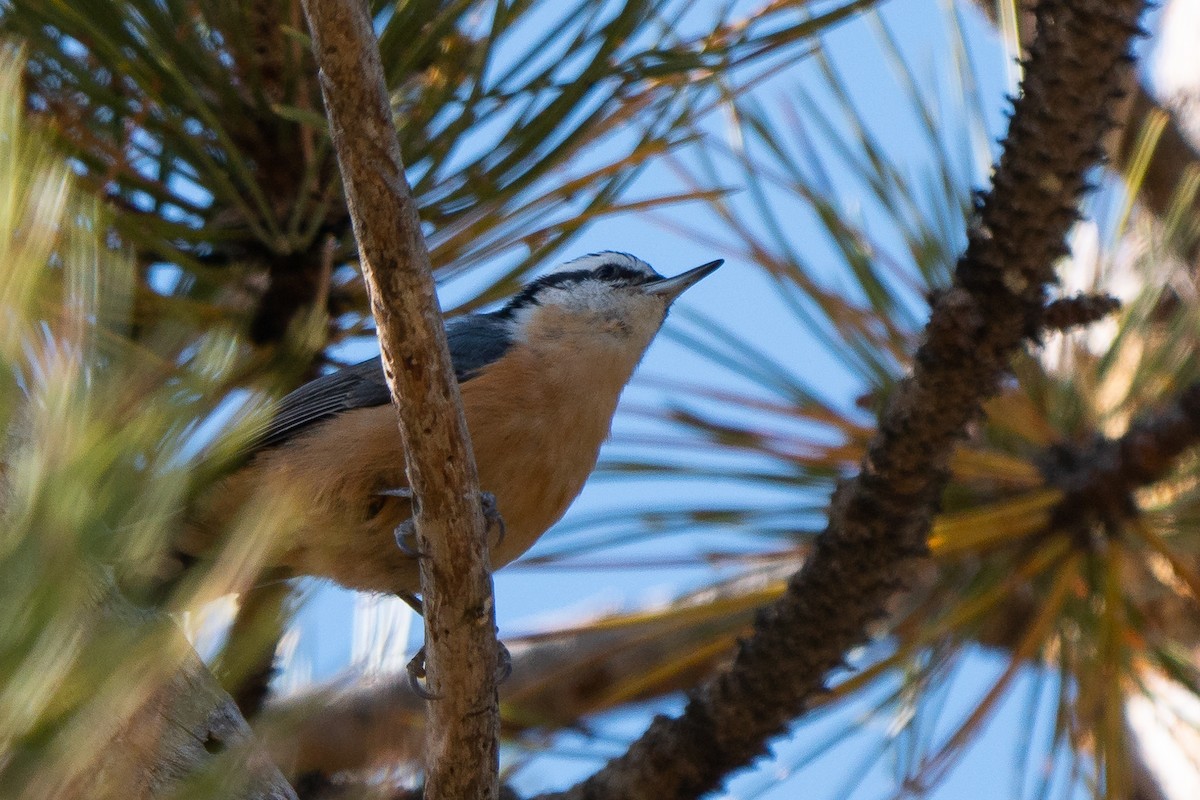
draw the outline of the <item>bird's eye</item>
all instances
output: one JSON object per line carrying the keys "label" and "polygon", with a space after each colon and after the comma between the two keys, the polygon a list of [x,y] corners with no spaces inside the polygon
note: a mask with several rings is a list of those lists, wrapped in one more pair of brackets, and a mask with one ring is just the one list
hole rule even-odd
{"label": "bird's eye", "polygon": [[597,268],[593,273],[596,278],[603,280],[614,280],[620,276],[620,268],[616,265],[609,263]]}

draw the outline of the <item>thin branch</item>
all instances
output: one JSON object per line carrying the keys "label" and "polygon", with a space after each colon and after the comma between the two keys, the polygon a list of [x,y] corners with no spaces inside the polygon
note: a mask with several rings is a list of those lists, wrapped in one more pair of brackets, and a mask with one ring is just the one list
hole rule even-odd
{"label": "thin branch", "polygon": [[1084,187],[1084,174],[1099,159],[1101,135],[1112,124],[1109,112],[1132,59],[1126,54],[1142,5],[1140,0],[1043,0],[1038,7],[1039,28],[1002,156],[956,272],[954,285],[937,300],[913,372],[891,395],[858,476],[835,492],[826,529],[817,539],[812,557],[792,579],[786,596],[758,616],[753,637],[741,644],[732,667],[694,693],[680,718],[657,717],[642,738],[595,775],[558,796],[573,800],[694,798],[717,788],[727,775],[764,754],[767,740],[777,735],[824,690],[826,676],[840,664],[847,650],[867,639],[870,623],[884,615],[887,602],[909,576],[912,558],[924,555],[931,518],[947,477],[952,447],[995,389],[1025,338],[1039,331],[1045,292]]}
{"label": "thin branch", "polygon": [[406,180],[371,21],[363,0],[305,0],[304,6],[312,36],[321,85],[378,332],[386,376],[399,417],[409,480],[418,502],[414,502],[419,547],[427,556],[421,560],[429,686],[438,699],[428,704],[426,798],[496,798],[498,789],[498,711],[495,681],[498,645],[495,638],[494,605],[477,477],[460,398],[452,367],[417,209]]}

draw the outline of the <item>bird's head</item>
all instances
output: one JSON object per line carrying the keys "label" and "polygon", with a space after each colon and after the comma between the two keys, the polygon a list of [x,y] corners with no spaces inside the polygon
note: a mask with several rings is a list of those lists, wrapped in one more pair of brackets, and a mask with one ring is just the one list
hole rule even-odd
{"label": "bird's head", "polygon": [[514,339],[536,347],[559,346],[571,348],[581,354],[607,351],[628,356],[636,362],[659,330],[672,303],[687,289],[717,269],[724,261],[713,261],[671,278],[665,278],[639,258],[620,252],[601,252],[568,261],[530,283],[498,313],[512,321]]}

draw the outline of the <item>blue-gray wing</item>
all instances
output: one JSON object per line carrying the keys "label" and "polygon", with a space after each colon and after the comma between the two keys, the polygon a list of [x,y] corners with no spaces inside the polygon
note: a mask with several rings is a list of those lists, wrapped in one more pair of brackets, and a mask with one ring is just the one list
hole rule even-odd
{"label": "blue-gray wing", "polygon": [[512,344],[511,321],[494,314],[481,314],[454,318],[447,324],[446,329],[449,350],[458,381],[462,384],[474,377],[483,368],[500,359]]}
{"label": "blue-gray wing", "polygon": [[[383,405],[390,402],[390,396],[379,356],[318,378],[298,388],[280,400],[272,419],[255,446],[256,450],[279,445],[316,423],[349,410]],[[485,367],[500,358],[512,343],[508,322],[492,315],[473,315],[452,319],[447,325],[447,335],[450,352],[457,379],[461,383],[469,380]]]}

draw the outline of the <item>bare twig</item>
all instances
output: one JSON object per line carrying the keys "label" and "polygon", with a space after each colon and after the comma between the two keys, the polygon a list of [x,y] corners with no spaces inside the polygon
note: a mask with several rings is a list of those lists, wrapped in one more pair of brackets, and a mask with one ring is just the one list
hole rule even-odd
{"label": "bare twig", "polygon": [[1039,36],[1033,46],[1002,157],[950,289],[940,296],[915,359],[914,372],[890,397],[858,476],[835,493],[826,530],[817,538],[812,556],[791,581],[785,597],[759,614],[753,637],[742,644],[731,667],[696,692],[679,718],[658,717],[626,753],[560,796],[574,800],[695,798],[716,788],[727,775],[763,754],[767,739],[777,735],[822,692],[826,678],[850,648],[866,639],[870,623],[885,614],[886,603],[908,578],[907,559],[924,554],[932,515],[946,480],[948,460],[954,445],[998,383],[1023,340],[1039,330],[1046,288],[1084,187],[1084,174],[1101,155],[1099,141],[1111,122],[1110,111],[1130,63],[1127,48],[1143,3],[1138,0],[1042,0],[1038,8]]}
{"label": "bare twig", "polygon": [[495,682],[497,659],[493,600],[477,477],[418,215],[404,172],[371,21],[363,0],[304,0],[325,104],[376,322],[385,371],[399,417],[410,484],[419,502],[415,503],[418,546],[428,556],[420,561],[430,690],[439,698],[428,706],[426,797],[432,798],[496,798],[498,787],[498,715]]}

